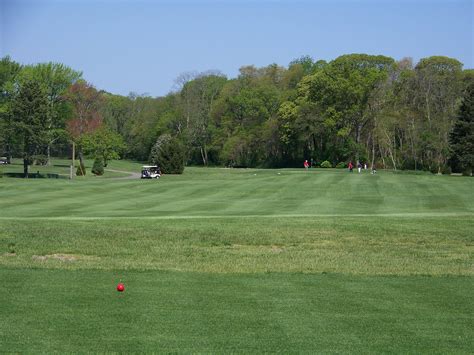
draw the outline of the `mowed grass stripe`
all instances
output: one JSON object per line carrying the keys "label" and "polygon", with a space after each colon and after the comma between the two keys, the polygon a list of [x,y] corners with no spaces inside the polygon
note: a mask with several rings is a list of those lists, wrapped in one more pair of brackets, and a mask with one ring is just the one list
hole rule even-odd
{"label": "mowed grass stripe", "polygon": [[0,220],[59,220],[70,221],[79,220],[138,220],[175,220],[198,219],[258,219],[262,218],[266,219],[291,218],[324,218],[345,217],[349,218],[368,217],[379,217],[408,218],[431,217],[431,218],[444,217],[474,217],[474,213],[466,212],[430,212],[418,213],[414,212],[412,213],[382,213],[346,214],[283,214],[261,215],[248,215],[244,214],[240,215],[180,215],[174,216],[170,215],[160,216],[132,216],[128,217],[120,216],[83,216],[35,217],[0,217]]}
{"label": "mowed grass stripe", "polygon": [[[88,270],[72,271],[60,270],[0,269],[0,320],[0,340],[2,351],[42,353],[61,352],[181,352],[228,353],[232,352],[255,353],[267,352],[374,353],[471,353],[473,346],[472,316],[474,311],[471,299],[474,288],[470,279],[461,277],[434,278],[430,277],[352,277],[337,275],[271,274],[249,275],[220,275],[203,273],[110,271]],[[121,295],[115,291],[115,284],[121,280],[127,287]]]}
{"label": "mowed grass stripe", "polygon": [[47,217],[59,216],[110,217],[117,216],[130,217],[153,216],[286,215],[385,215],[415,213],[474,213],[473,180],[468,178],[384,173],[374,176],[367,174],[350,174],[345,171],[331,171],[303,172],[299,171],[210,169],[188,168],[182,176],[166,175],[158,181],[124,180],[92,180],[60,181],[0,179],[0,217],[30,216]]}

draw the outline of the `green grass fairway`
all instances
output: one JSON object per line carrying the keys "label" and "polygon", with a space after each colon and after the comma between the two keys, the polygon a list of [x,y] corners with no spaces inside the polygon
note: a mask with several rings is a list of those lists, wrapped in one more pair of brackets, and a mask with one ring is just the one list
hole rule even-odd
{"label": "green grass fairway", "polygon": [[[140,163],[111,162],[109,169],[116,170],[108,178],[48,179],[0,178],[0,352],[150,352],[259,353],[263,352],[382,353],[471,353],[474,348],[474,183],[473,178],[382,172],[377,175],[350,173],[344,170],[280,170],[187,168],[182,176],[165,175],[160,181],[123,179],[127,174],[116,171],[139,171]],[[120,294],[114,289],[119,280],[125,283],[126,291]]]}
{"label": "green grass fairway", "polygon": [[[159,352],[208,352],[212,353],[233,352],[340,352],[378,353],[382,352],[431,353],[472,352],[472,295],[466,287],[469,283],[466,278],[396,277],[354,277],[346,275],[266,274],[241,275],[176,272],[130,272],[43,270],[6,269],[0,271],[2,283],[1,329],[2,349],[19,352]],[[122,295],[113,290],[118,276],[122,277],[128,287]]]}

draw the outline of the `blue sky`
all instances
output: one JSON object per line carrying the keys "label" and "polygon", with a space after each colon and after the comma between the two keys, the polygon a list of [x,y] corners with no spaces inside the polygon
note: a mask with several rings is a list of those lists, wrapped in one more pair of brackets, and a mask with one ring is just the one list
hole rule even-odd
{"label": "blue sky", "polygon": [[378,0],[335,0],[331,1],[277,0],[195,0],[156,1],[146,0],[0,0],[0,56],[10,55],[14,60],[24,64],[53,61],[63,63],[82,72],[85,79],[100,89],[123,95],[133,92],[155,96],[166,95],[172,88],[175,80],[182,72],[193,71],[220,70],[229,77],[236,77],[239,67],[246,65],[264,66],[273,63],[285,66],[292,60],[303,55],[309,55],[316,59],[332,60],[342,54],[355,53],[382,54],[398,59],[409,56],[415,60],[432,55],[444,55],[456,58],[464,63],[464,68],[474,68],[473,49],[474,45],[473,0]]}

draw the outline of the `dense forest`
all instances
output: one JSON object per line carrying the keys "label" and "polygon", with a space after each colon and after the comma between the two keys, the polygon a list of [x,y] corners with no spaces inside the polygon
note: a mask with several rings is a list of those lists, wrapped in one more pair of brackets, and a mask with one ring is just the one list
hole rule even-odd
{"label": "dense forest", "polygon": [[153,160],[152,151],[167,151],[190,165],[245,167],[300,167],[306,158],[317,166],[326,160],[333,166],[343,167],[350,160],[388,169],[408,169],[447,173],[453,171],[471,174],[474,163],[473,120],[474,70],[463,70],[463,65],[456,59],[440,56],[424,58],[415,64],[408,57],[399,61],[382,55],[350,54],[341,56],[329,62],[305,56],[294,60],[286,67],[273,64],[264,67],[242,66],[236,78],[228,78],[220,72],[186,73],[177,78],[175,90],[163,97],[151,97],[132,93],[127,96],[116,95],[97,89],[82,78],[82,73],[59,63],[45,63],[23,66],[6,56],[0,60],[0,156],[22,157],[26,166],[41,160],[47,164],[51,155],[71,156],[71,142],[75,142],[78,158],[82,161],[86,155],[104,161],[120,157],[142,161]]}

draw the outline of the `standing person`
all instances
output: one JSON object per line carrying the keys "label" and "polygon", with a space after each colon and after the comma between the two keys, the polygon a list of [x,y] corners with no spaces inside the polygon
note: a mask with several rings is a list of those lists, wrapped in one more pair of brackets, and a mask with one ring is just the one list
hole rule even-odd
{"label": "standing person", "polygon": [[364,163],[364,170],[367,170],[367,163]]}
{"label": "standing person", "polygon": [[352,174],[353,170],[353,164],[351,160],[348,165],[349,170]]}
{"label": "standing person", "polygon": [[359,161],[357,165],[358,165],[358,173],[362,173],[361,172],[362,165]]}
{"label": "standing person", "polygon": [[305,160],[304,162],[304,166],[305,170],[308,170],[309,166],[308,160]]}

